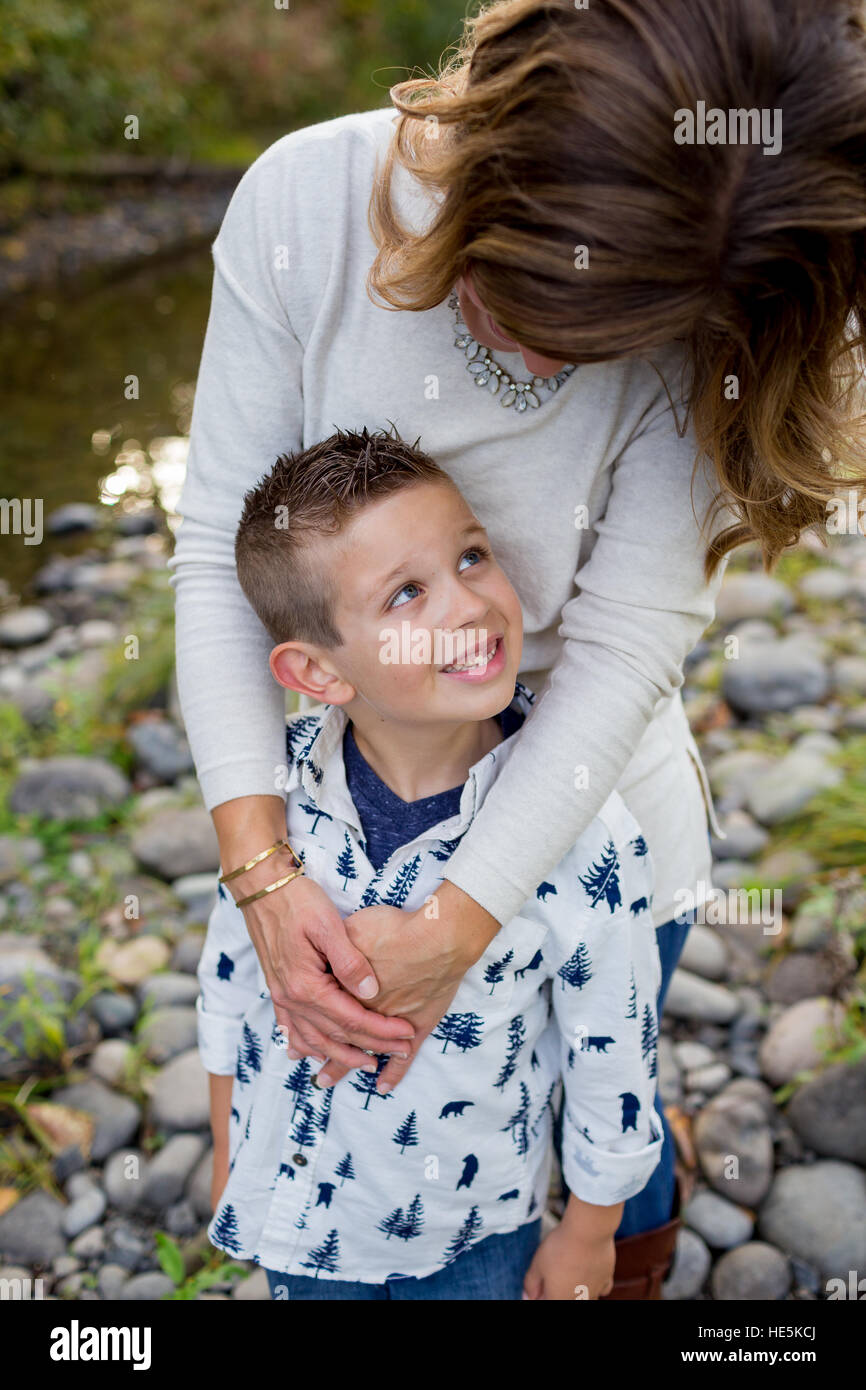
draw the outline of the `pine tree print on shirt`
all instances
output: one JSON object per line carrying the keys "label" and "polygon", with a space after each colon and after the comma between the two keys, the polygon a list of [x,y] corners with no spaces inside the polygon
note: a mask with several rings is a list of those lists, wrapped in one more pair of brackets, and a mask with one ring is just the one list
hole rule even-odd
{"label": "pine tree print on shirt", "polygon": [[585,876],[579,876],[579,880],[585,889],[594,908],[604,898],[612,914],[622,902],[619,883],[620,864],[614,843],[610,840],[603,850],[601,858],[597,863],[593,863]]}
{"label": "pine tree print on shirt", "polygon": [[641,1042],[642,1055],[645,1061],[649,1057],[649,1066],[648,1073],[650,1077],[655,1077],[657,1068],[657,1034],[654,1015],[648,1002],[644,1008],[642,1019]]}
{"label": "pine tree print on shirt", "polygon": [[306,1057],[302,1057],[283,1084],[284,1088],[294,1095],[295,1099],[291,1117],[293,1121],[299,1104],[305,1097],[307,1093],[312,1091],[311,1080],[311,1071],[310,1060]]}
{"label": "pine tree print on shirt", "polygon": [[381,1095],[376,1088],[379,1077],[387,1061],[385,1054],[378,1057],[377,1071],[373,1072],[357,1071],[354,1076],[358,1079],[350,1081],[351,1087],[366,1097],[364,1105],[360,1108],[364,1110],[369,1110],[370,1099],[375,1098],[385,1101],[393,1100],[393,1091]]}
{"label": "pine tree print on shirt", "polygon": [[306,814],[313,817],[313,824],[311,828],[311,834],[315,835],[320,820],[324,819],[329,822],[333,820],[332,816],[317,806],[307,803],[302,803],[299,808]]}
{"label": "pine tree print on shirt", "polygon": [[505,971],[514,957],[514,952],[512,948],[500,960],[493,962],[487,966],[484,975],[484,981],[491,985],[490,994],[493,994],[496,984],[501,983],[504,978]]}
{"label": "pine tree print on shirt", "polygon": [[384,1233],[387,1240],[394,1236],[407,1241],[420,1235],[424,1222],[423,1206],[420,1194],[416,1194],[406,1212],[400,1207],[396,1208],[378,1223],[376,1229]]}
{"label": "pine tree print on shirt", "polygon": [[505,1060],[497,1078],[493,1084],[496,1089],[503,1089],[515,1072],[517,1059],[525,1041],[525,1023],[523,1015],[516,1015],[510,1022],[508,1032],[508,1048]]}
{"label": "pine tree print on shirt", "polygon": [[557,976],[562,979],[562,987],[564,991],[566,983],[580,989],[592,978],[591,959],[586,942],[580,942],[574,953],[557,971]]}
{"label": "pine tree print on shirt", "polygon": [[457,1233],[443,1255],[443,1261],[448,1264],[467,1251],[480,1232],[483,1225],[478,1206],[473,1206],[470,1210]]}
{"label": "pine tree print on shirt", "polygon": [[343,890],[346,891],[349,879],[354,879],[358,877],[354,861],[351,841],[347,831],[345,834],[345,842],[344,849],[338,857],[335,866],[337,874],[343,877]]}
{"label": "pine tree print on shirt", "polygon": [[509,1132],[519,1155],[527,1154],[529,1146],[528,1133],[528,1120],[531,1102],[529,1090],[525,1083],[521,1081],[520,1085],[521,1095],[521,1103],[518,1109],[501,1130]]}
{"label": "pine tree print on shirt", "polygon": [[347,1180],[355,1180],[356,1176],[354,1170],[351,1153],[347,1152],[337,1165],[335,1169],[335,1175],[340,1178],[340,1186],[342,1187]]}
{"label": "pine tree print on shirt", "polygon": [[254,1072],[259,1072],[261,1068],[262,1049],[260,1040],[250,1027],[248,1023],[244,1020],[242,1032],[243,1062]]}
{"label": "pine tree print on shirt", "polygon": [[238,1226],[236,1213],[233,1205],[229,1204],[221,1209],[215,1221],[214,1230],[215,1241],[222,1247],[234,1253],[239,1253],[241,1247],[238,1237]]}
{"label": "pine tree print on shirt", "polygon": [[420,869],[422,856],[417,853],[413,858],[405,863],[398,872],[393,883],[384,895],[383,902],[394,907],[402,907],[406,901],[417,877]]}
{"label": "pine tree print on shirt", "polygon": [[455,839],[439,841],[439,849],[431,848],[429,852],[432,857],[440,862],[446,862],[451,856],[464,837],[461,835]]}
{"label": "pine tree print on shirt", "polygon": [[303,1267],[313,1269],[315,1279],[323,1271],[334,1274],[339,1268],[339,1242],[337,1229],[333,1228],[328,1234],[320,1246],[308,1252],[309,1258],[300,1262]]}
{"label": "pine tree print on shirt", "polygon": [[393,1135],[393,1142],[399,1146],[401,1154],[405,1151],[406,1147],[418,1145],[418,1141],[416,1112],[414,1110],[409,1113]]}
{"label": "pine tree print on shirt", "polygon": [[484,1020],[479,1015],[471,1011],[466,1013],[445,1014],[431,1036],[444,1043],[441,1052],[445,1052],[449,1042],[453,1043],[463,1051],[480,1046]]}

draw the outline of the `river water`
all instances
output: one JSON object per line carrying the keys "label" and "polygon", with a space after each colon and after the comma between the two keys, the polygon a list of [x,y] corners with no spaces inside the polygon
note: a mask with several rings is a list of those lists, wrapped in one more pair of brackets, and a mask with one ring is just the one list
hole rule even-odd
{"label": "river water", "polygon": [[[42,499],[44,516],[66,502],[89,502],[126,507],[154,500],[171,510],[183,473],[184,436],[188,433],[193,392],[209,307],[212,267],[209,244],[174,260],[144,269],[78,296],[61,287],[46,290],[5,312],[0,330],[0,497]],[[57,549],[68,555],[90,543],[88,536],[53,538],[46,532],[42,545],[26,545],[19,536],[0,536],[0,574],[17,594]],[[138,398],[128,398],[127,377],[138,377]]]}

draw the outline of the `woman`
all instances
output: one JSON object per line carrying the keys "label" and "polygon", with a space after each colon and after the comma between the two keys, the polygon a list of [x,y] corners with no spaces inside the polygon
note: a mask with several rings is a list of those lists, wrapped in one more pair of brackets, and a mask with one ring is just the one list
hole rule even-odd
{"label": "woman", "polygon": [[[214,819],[224,873],[248,866],[227,884],[237,900],[262,893],[243,910],[293,1056],[326,1057],[332,1082],[376,1052],[392,1054],[381,1080],[394,1085],[448,1006],[462,976],[617,787],[642,826],[657,869],[654,911],[666,988],[688,928],[677,909],[710,881],[706,778],[679,699],[684,660],[709,622],[730,550],[756,539],[767,569],[806,526],[821,525],[829,497],[865,482],[863,448],[850,414],[866,299],[866,32],[854,0],[610,0],[579,9],[569,0],[500,0],[468,23],[462,48],[443,74],[393,88],[394,106],[297,130],[266,150],[241,180],[214,245],[215,283],[197,390],[174,570],[179,695],[205,802]],[[265,894],[292,870],[286,849],[258,857],[283,836],[283,694],[267,674],[268,640],[238,587],[232,547],[243,495],[280,454],[343,428],[378,427],[390,419],[450,471],[481,519],[523,602],[526,636],[522,680],[543,695],[478,817],[445,866],[434,930],[424,914],[373,906],[343,922],[322,889],[305,876]],[[677,1226],[671,1136],[648,1188],[624,1207],[613,1297],[657,1297]]]}

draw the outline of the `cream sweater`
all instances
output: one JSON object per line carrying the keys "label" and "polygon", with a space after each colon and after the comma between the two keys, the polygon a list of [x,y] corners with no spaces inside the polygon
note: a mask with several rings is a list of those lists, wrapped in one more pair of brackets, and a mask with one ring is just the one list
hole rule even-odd
{"label": "cream sweater", "polygon": [[[694,445],[691,431],[680,438],[660,377],[645,360],[579,366],[556,395],[522,414],[476,384],[455,341],[453,313],[446,302],[424,313],[386,310],[369,301],[363,280],[376,250],[366,220],[375,163],[392,134],[394,111],[384,107],[292,131],[265,151],[240,180],[213,246],[213,295],[199,374],[171,579],[176,595],[178,688],[181,707],[206,808],[243,795],[276,793],[275,769],[285,764],[285,693],[267,669],[271,641],[240,590],[234,562],[234,538],[244,495],[283,452],[308,446],[336,429],[397,425],[403,439],[416,440],[450,473],[479,517],[522,602],[526,637],[520,678],[541,695],[510,759],[448,865],[446,875],[503,923],[511,918],[588,826],[615,787],[641,826],[657,870],[652,919],[658,926],[681,909],[683,891],[703,902],[710,877],[706,803],[717,829],[705,773],[679,697],[684,659],[711,621],[724,567],[705,585],[699,529],[712,489],[708,472],[699,467],[690,498]],[[431,205],[403,171],[398,190],[406,217],[420,226]],[[673,345],[653,358],[678,401],[679,354]],[[520,354],[493,353],[517,378],[526,377]]]}

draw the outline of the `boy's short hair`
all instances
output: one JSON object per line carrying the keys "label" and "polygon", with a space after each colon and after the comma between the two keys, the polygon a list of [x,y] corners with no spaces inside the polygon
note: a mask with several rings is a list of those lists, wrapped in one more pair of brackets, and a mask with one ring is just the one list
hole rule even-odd
{"label": "boy's short hair", "polygon": [[415,444],[404,442],[393,424],[390,431],[338,431],[305,450],[280,456],[269,473],[246,493],[234,544],[238,576],[243,592],[276,645],[294,639],[333,648],[344,643],[333,619],[337,595],[328,569],[313,563],[307,541],[311,536],[336,536],[363,507],[401,489],[421,483],[453,483],[448,474]]}

